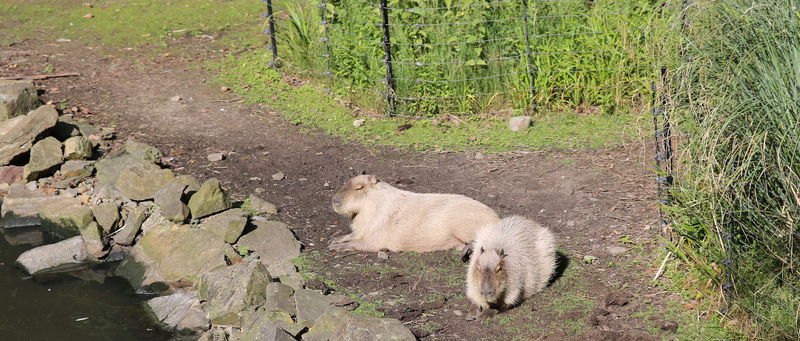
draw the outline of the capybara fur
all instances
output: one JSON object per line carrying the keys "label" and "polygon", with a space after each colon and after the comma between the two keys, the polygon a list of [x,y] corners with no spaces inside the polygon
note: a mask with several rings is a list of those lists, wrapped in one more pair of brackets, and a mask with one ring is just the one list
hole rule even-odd
{"label": "capybara fur", "polygon": [[486,225],[496,224],[499,220],[498,215],[489,207],[475,200],[460,195],[450,194],[432,194],[414,193],[396,188],[380,180],[375,175],[360,175],[347,180],[332,198],[333,209],[337,213],[351,218],[351,233],[332,240],[329,247],[335,250],[354,250],[372,252],[383,250],[424,252],[463,247],[474,238],[477,230]]}
{"label": "capybara fur", "polygon": [[497,225],[490,225],[479,230],[472,245],[473,249],[467,273],[467,297],[471,300],[470,317],[485,318],[514,306],[542,290],[548,283],[555,270],[556,261],[555,246],[555,239],[551,231],[528,219],[518,216],[503,218]]}

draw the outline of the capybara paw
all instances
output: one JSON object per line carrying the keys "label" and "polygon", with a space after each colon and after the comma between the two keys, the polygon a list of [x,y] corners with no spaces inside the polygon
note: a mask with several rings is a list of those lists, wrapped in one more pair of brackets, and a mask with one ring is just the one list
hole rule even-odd
{"label": "capybara paw", "polygon": [[351,235],[349,234],[345,235],[344,235],[332,238],[331,240],[331,244],[338,243],[343,243],[349,240],[350,240]]}
{"label": "capybara paw", "polygon": [[497,314],[498,312],[498,310],[490,308],[481,312],[479,318],[480,320],[484,320],[489,318]]}
{"label": "capybara paw", "polygon": [[471,304],[469,310],[469,311],[466,317],[466,320],[476,320],[479,316],[481,312],[481,308],[480,306],[475,304]]}

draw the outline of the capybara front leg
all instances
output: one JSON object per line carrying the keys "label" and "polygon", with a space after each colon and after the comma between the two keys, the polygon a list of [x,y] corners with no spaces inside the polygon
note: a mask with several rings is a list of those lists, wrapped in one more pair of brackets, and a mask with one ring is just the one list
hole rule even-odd
{"label": "capybara front leg", "polygon": [[361,239],[357,239],[355,240],[351,240],[339,243],[331,243],[329,246],[330,249],[339,251],[346,250],[350,250],[370,252],[376,252],[382,249],[373,244]]}

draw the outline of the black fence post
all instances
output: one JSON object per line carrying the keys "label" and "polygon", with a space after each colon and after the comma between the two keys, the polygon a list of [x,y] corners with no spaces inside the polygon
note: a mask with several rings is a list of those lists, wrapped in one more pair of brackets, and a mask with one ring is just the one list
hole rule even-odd
{"label": "black fence post", "polygon": [[529,84],[531,96],[531,108],[534,113],[537,109],[535,86],[533,67],[532,58],[532,50],[529,35],[528,7],[528,0],[521,0],[522,4],[522,13],[524,29],[524,33],[526,45],[526,53],[527,71],[529,80]]}
{"label": "black fence post", "polygon": [[[657,198],[659,206],[659,226],[662,233],[670,240],[672,234],[668,232],[669,220],[663,210],[663,206],[670,204],[669,191],[673,181],[673,171],[671,133],[671,125],[666,108],[668,104],[668,100],[665,93],[667,85],[667,67],[661,67],[660,72],[660,79],[662,86],[660,93],[658,87],[655,82],[650,86],[653,93],[653,115],[655,146],[655,157],[657,172],[656,180],[658,185]],[[663,118],[663,124],[659,124],[659,117]]]}
{"label": "black fence post", "polygon": [[277,44],[274,17],[272,2],[272,0],[265,0],[267,7],[268,31],[270,38],[270,44],[268,48],[271,50],[272,56],[272,60],[270,64],[271,67],[279,67],[280,65],[278,58]]}
{"label": "black fence post", "polygon": [[380,4],[381,6],[384,50],[385,54],[386,74],[387,91],[386,95],[389,116],[395,116],[395,98],[394,100],[395,86],[392,64],[391,43],[390,39],[389,12],[387,0],[381,0]]}
{"label": "black fence post", "polygon": [[324,35],[321,39],[324,44],[325,48],[325,54],[322,56],[325,61],[326,69],[323,73],[328,79],[328,88],[324,91],[331,94],[333,87],[333,77],[331,71],[331,61],[332,55],[329,43],[328,25],[327,18],[327,0],[323,0],[319,5],[320,9],[320,13],[321,19],[320,23],[323,27],[324,31]]}

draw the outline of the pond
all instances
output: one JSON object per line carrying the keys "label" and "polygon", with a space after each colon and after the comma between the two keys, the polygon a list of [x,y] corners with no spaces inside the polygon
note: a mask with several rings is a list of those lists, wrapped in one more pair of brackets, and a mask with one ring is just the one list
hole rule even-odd
{"label": "pond", "polygon": [[156,322],[149,317],[144,305],[144,298],[136,296],[132,288],[123,279],[110,277],[112,266],[63,274],[46,280],[35,280],[15,266],[15,261],[20,254],[36,245],[56,242],[35,228],[20,228],[6,229],[0,226],[0,340],[169,340],[173,335],[159,328]]}

